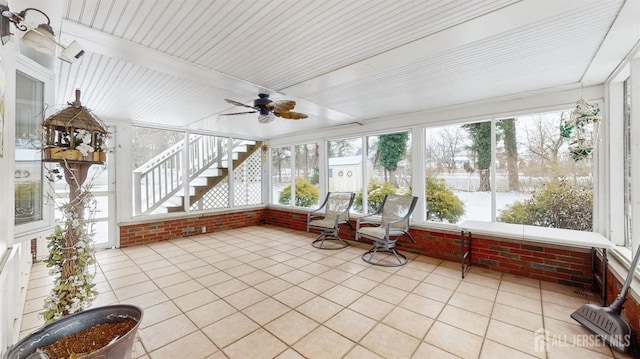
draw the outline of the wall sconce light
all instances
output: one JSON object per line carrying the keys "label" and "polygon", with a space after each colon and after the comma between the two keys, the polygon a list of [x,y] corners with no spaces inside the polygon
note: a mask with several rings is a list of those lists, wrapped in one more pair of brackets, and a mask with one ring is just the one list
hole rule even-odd
{"label": "wall sconce light", "polygon": [[[52,57],[56,55],[56,46],[60,46],[63,49],[61,53],[60,59],[70,63],[74,62],[84,54],[84,51],[77,41],[73,41],[67,48],[56,41],[54,32],[50,24],[50,18],[41,10],[34,8],[27,8],[18,13],[11,12],[8,6],[0,4],[0,40],[4,46],[10,39],[10,23],[13,23],[17,29],[26,32],[21,41],[38,51]],[[28,29],[22,22],[29,11],[35,11],[40,13],[46,18],[47,22],[39,25],[34,29]]]}
{"label": "wall sconce light", "polygon": [[[55,56],[56,48],[55,36],[48,16],[40,10],[35,8],[27,8],[18,13],[11,12],[7,5],[0,5],[0,9],[2,17],[2,25],[0,29],[0,35],[3,45],[10,39],[10,31],[9,22],[13,23],[17,29],[26,32],[23,38],[24,42],[38,51],[51,56]],[[47,23],[42,23],[35,29],[28,29],[22,22],[25,18],[26,14],[31,11],[36,11],[45,16]]]}

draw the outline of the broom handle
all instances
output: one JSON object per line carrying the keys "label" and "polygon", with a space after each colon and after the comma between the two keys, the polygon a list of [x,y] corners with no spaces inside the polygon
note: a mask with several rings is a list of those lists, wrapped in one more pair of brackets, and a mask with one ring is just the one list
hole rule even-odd
{"label": "broom handle", "polygon": [[624,303],[626,295],[631,285],[633,279],[635,275],[636,268],[640,259],[640,246],[636,251],[633,261],[629,269],[628,275],[620,292],[610,307],[612,309],[616,310],[621,311],[623,303]]}

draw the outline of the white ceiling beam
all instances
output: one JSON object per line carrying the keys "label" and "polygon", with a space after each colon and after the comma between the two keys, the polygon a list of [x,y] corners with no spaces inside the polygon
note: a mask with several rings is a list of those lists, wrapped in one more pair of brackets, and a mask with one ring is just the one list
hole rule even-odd
{"label": "white ceiling beam", "polygon": [[582,78],[582,84],[586,86],[603,83],[615,72],[621,61],[627,57],[632,49],[638,44],[637,42],[640,37],[640,0],[627,0],[624,4],[619,14]]}
{"label": "white ceiling beam", "polygon": [[104,55],[156,71],[202,84],[226,89],[239,94],[249,94],[253,96],[261,87],[243,80],[229,76],[207,68],[193,64],[150,48],[139,45],[112,35],[63,18],[61,26],[61,38],[80,42],[86,51]]}
{"label": "white ceiling beam", "polygon": [[[63,18],[61,26],[61,38],[69,42],[75,40],[81,43],[86,51],[103,55],[114,58],[146,68],[180,78],[209,86],[228,90],[233,93],[252,98],[262,91],[285,96],[280,92],[231,76],[185,61],[167,54],[123,39]],[[303,99],[296,99],[298,110],[316,116],[340,123],[358,120],[350,115],[321,106]]]}
{"label": "white ceiling beam", "polygon": [[493,36],[510,31],[528,24],[540,21],[598,0],[524,0],[512,5],[474,19],[380,54],[282,90],[282,92],[295,96],[303,97],[331,86],[337,86],[412,64],[419,60]]}

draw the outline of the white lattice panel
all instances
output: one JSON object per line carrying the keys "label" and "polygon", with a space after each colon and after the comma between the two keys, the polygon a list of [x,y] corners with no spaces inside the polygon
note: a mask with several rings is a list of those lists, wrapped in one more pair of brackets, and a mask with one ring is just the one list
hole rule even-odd
{"label": "white lattice panel", "polygon": [[234,180],[234,206],[259,204],[262,203],[262,193],[261,174],[262,170],[261,155],[261,151],[256,151],[237,168],[233,170]]}
{"label": "white lattice panel", "polygon": [[220,183],[206,193],[201,200],[193,204],[190,209],[192,211],[225,208],[229,208],[228,187],[228,181],[225,180]]}

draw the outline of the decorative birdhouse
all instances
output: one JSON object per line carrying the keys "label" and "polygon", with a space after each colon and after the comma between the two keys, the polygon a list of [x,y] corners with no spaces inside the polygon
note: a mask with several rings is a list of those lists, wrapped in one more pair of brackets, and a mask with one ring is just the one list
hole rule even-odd
{"label": "decorative birdhouse", "polygon": [[48,161],[81,161],[97,163],[103,163],[106,159],[106,153],[104,148],[107,131],[103,123],[94,116],[89,109],[81,105],[80,98],[80,90],[76,90],[76,100],[70,106],[54,114],[46,119],[43,124],[44,135],[43,160]]}
{"label": "decorative birdhouse", "polygon": [[575,109],[572,111],[571,116],[568,120],[564,120],[560,127],[561,135],[569,140],[569,150],[572,157],[576,162],[589,157],[595,147],[597,142],[598,128],[599,123],[602,119],[599,107],[588,103],[582,98],[577,101]]}

